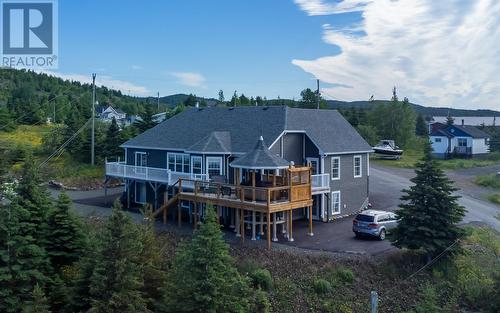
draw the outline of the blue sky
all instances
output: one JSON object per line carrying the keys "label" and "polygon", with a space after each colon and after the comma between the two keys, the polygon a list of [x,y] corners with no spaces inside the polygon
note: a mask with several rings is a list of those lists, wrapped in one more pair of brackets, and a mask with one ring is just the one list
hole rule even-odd
{"label": "blue sky", "polygon": [[[181,92],[216,97],[219,89],[224,89],[227,98],[234,90],[250,95],[260,95],[270,97],[297,97],[303,88],[316,86],[313,75],[292,64],[292,60],[298,58],[315,58],[325,54],[338,53],[338,48],[322,41],[321,25],[328,19],[331,24],[331,18],[325,17],[311,19],[292,1],[281,0],[219,1],[186,0],[178,1],[75,1],[61,0],[59,4],[59,73],[89,75],[94,71],[100,76],[131,83],[147,90],[130,87],[131,93],[156,94],[157,90],[163,95]],[[342,25],[343,21],[352,19],[352,13],[337,17],[334,22]],[[122,87],[117,82],[114,87]]]}
{"label": "blue sky", "polygon": [[322,94],[328,99],[353,100],[367,100],[372,94],[376,99],[390,98],[392,86],[398,87],[400,97],[406,96],[413,102],[431,106],[446,106],[460,108],[483,108],[500,109],[500,77],[497,73],[500,69],[500,2],[495,0],[257,0],[180,0],[156,1],[108,0],[104,1],[88,0],[83,1],[59,0],[59,67],[54,73],[62,77],[88,81],[92,72],[96,72],[99,83],[136,95],[194,93],[201,96],[216,97],[219,89],[223,89],[227,98],[236,90],[250,96],[298,98],[301,90],[307,87],[315,88],[315,77],[322,81]]}

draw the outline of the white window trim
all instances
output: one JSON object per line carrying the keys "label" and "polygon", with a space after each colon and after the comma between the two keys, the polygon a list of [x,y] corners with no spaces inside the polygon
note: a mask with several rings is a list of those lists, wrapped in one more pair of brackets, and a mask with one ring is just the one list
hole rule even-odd
{"label": "white window trim", "polygon": [[[337,215],[341,214],[342,208],[341,196],[341,192],[338,190],[336,191],[332,191],[331,194],[331,214],[333,215]],[[334,194],[338,194],[339,211],[338,212],[334,212]]]}
{"label": "white window trim", "polygon": [[[135,157],[134,164],[135,166],[143,167],[147,167],[148,163],[147,157],[147,153],[146,152],[142,152],[136,151],[135,153]],[[141,165],[141,166],[138,165],[138,156],[141,155],[146,155],[146,166]]]}
{"label": "white window trim", "polygon": [[[362,156],[360,155],[357,155],[353,156],[353,170],[354,178],[358,178],[362,177]],[[359,175],[356,175],[356,159],[359,159],[360,161],[359,171]]]}
{"label": "white window trim", "polygon": [[[330,170],[331,180],[340,180],[341,176],[341,162],[340,157],[332,157],[331,160],[331,166]],[[334,177],[333,173],[334,165],[333,167],[334,161],[334,160],[338,160],[338,177]]]}
{"label": "white window trim", "polygon": [[169,160],[171,155],[174,155],[174,158],[175,159],[177,155],[182,155],[183,160],[185,155],[186,156],[188,157],[190,161],[189,160],[190,171],[188,172],[184,172],[184,162],[182,162],[182,171],[180,172],[178,172],[175,170],[177,163],[174,162],[174,170],[171,172],[178,173],[183,173],[190,174],[192,170],[191,169],[191,162],[190,155],[185,153],[169,152],[167,154],[167,169],[169,169]]}
{"label": "white window trim", "polygon": [[219,166],[219,175],[223,175],[223,162],[222,157],[206,157],[206,167],[205,175],[206,173],[208,177],[209,175],[209,162],[211,161],[218,160],[220,165]]}
{"label": "white window trim", "polygon": [[198,174],[202,174],[204,173],[203,168],[203,157],[201,156],[191,156],[191,162],[190,166],[191,174],[196,174],[193,171],[193,164],[195,159],[198,159],[201,165],[201,171],[200,173],[196,173],[198,176]]}

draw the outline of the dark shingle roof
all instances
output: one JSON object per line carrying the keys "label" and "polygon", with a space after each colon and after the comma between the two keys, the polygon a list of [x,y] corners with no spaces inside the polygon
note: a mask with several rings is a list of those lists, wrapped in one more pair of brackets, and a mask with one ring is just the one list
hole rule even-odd
{"label": "dark shingle roof", "polygon": [[479,129],[473,126],[467,125],[443,125],[442,127],[437,129],[430,134],[430,136],[445,136],[449,138],[452,138],[456,136],[453,132],[455,128],[470,136],[474,138],[490,138],[490,135]]}
{"label": "dark shingle roof", "polygon": [[256,169],[280,169],[289,167],[289,162],[280,157],[277,156],[272,153],[265,144],[262,136],[261,136],[254,148],[254,149],[230,163],[230,166],[235,168]]}
{"label": "dark shingle roof", "polygon": [[457,128],[463,131],[471,136],[471,137],[476,138],[490,138],[490,135],[479,129],[473,126],[467,125],[460,126],[458,125],[453,125]]}
{"label": "dark shingle roof", "polygon": [[318,147],[322,153],[363,152],[371,151],[371,148],[348,122],[336,110],[321,110],[289,108],[285,106],[272,106],[268,107],[247,107],[225,108],[218,107],[206,108],[190,108],[135,137],[126,142],[123,146],[130,147],[153,148],[197,152],[218,152],[209,150],[221,147],[221,152],[234,153],[246,153],[252,149],[256,138],[263,136],[269,142],[273,142],[285,131],[305,131],[307,135]]}

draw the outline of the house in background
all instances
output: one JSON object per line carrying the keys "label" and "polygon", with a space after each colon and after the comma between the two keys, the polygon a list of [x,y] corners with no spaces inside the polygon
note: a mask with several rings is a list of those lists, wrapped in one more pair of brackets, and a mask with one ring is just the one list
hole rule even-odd
{"label": "house in background", "polygon": [[441,158],[447,158],[458,157],[469,158],[483,156],[489,154],[489,145],[490,135],[475,127],[468,125],[464,125],[462,119],[462,125],[448,125],[440,123],[435,123],[430,125],[430,139],[432,146],[434,156]]}
{"label": "house in background", "polygon": [[156,209],[163,207],[164,218],[175,213],[174,202],[178,205],[177,219],[183,217],[195,222],[206,203],[217,205],[220,219],[228,226],[236,227],[237,233],[245,230],[236,225],[252,225],[254,239],[256,225],[260,227],[260,234],[267,223],[273,222],[273,241],[276,237],[276,224],[285,224],[283,231],[291,230],[291,221],[302,217],[326,222],[338,217],[355,213],[367,206],[369,187],[369,155],[372,151],[371,147],[337,111],[290,108],[286,106],[264,107],[232,107],[190,108],[152,128],[123,144],[126,162],[107,162],[106,167],[106,177],[117,177],[125,180],[127,205],[149,203]]}
{"label": "house in background", "polygon": [[114,108],[110,105],[106,107],[101,107],[98,111],[100,121],[101,120],[107,122],[111,122],[113,118],[115,118],[117,122],[121,124],[125,121],[127,116],[125,112],[118,108]]}

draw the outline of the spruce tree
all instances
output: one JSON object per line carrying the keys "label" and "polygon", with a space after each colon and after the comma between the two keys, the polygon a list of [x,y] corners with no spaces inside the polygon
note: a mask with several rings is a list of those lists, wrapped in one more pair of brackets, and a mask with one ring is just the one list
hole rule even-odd
{"label": "spruce tree", "polygon": [[54,208],[49,213],[47,226],[47,244],[46,249],[52,263],[54,269],[58,270],[65,266],[71,265],[81,257],[85,247],[85,237],[83,232],[81,223],[77,216],[72,211],[71,204],[71,200],[65,193],[61,193]]}
{"label": "spruce tree", "polygon": [[121,156],[123,151],[120,147],[119,147],[122,142],[121,143],[120,133],[120,129],[117,123],[115,118],[113,116],[113,118],[110,125],[107,130],[106,134],[105,147],[105,156],[108,157],[112,157]]}
{"label": "spruce tree", "polygon": [[203,224],[195,232],[191,241],[180,245],[167,280],[167,287],[165,293],[165,311],[170,312],[249,312],[251,306],[249,282],[239,274],[233,263],[233,259],[229,254],[227,245],[223,240],[220,226],[217,222],[214,209],[209,207]]}
{"label": "spruce tree", "polygon": [[28,302],[23,305],[22,313],[50,313],[48,302],[44,292],[42,288],[37,284],[37,286],[36,284],[32,293],[32,300]]}
{"label": "spruce tree", "polygon": [[115,202],[111,215],[105,226],[101,240],[96,262],[90,280],[90,301],[91,307],[89,312],[94,313],[104,313],[151,312],[147,307],[146,301],[141,291],[144,285],[139,255],[143,247],[139,239],[140,235],[137,227],[125,213],[121,209],[119,202]]}
{"label": "spruce tree", "polygon": [[399,226],[395,229],[392,239],[393,244],[398,247],[424,251],[430,259],[443,251],[463,235],[464,230],[457,225],[465,215],[465,209],[457,203],[459,196],[452,195],[457,189],[453,187],[452,181],[448,179],[443,171],[432,157],[430,141],[425,145],[425,153],[421,161],[417,163],[415,172],[416,176],[410,180],[415,184],[409,188],[402,190],[405,194],[400,198],[403,202],[396,212],[400,219]]}
{"label": "spruce tree", "polygon": [[157,312],[161,306],[163,292],[166,282],[166,265],[162,246],[162,242],[156,236],[154,228],[154,218],[148,218],[146,224],[139,226],[139,238],[142,244],[142,250],[139,255],[139,262],[143,268],[143,276],[144,284],[141,290],[143,296],[147,301],[148,308],[152,311]]}
{"label": "spruce tree", "polygon": [[24,303],[31,300],[30,295],[37,283],[44,287],[49,280],[46,275],[49,261],[45,251],[38,243],[38,238],[32,234],[36,234],[36,224],[32,222],[31,213],[29,210],[23,207],[15,200],[7,205],[0,205],[0,306],[0,312],[20,312]]}
{"label": "spruce tree", "polygon": [[16,126],[13,118],[8,109],[9,108],[4,107],[0,107],[0,131],[8,132],[14,130]]}
{"label": "spruce tree", "polygon": [[424,118],[421,114],[418,114],[416,121],[416,125],[415,134],[418,136],[426,136],[428,131],[427,129],[427,125]]}

